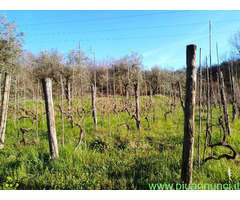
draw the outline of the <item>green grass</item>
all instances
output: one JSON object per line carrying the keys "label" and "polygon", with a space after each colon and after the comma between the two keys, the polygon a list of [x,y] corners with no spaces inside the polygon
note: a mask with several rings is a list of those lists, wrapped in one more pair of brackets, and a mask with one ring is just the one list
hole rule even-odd
{"label": "green grass", "polygon": [[[74,148],[77,143],[79,131],[77,127],[72,128],[65,116],[65,146],[62,147],[61,140],[62,134],[61,115],[56,107],[55,112],[59,152],[59,159],[52,159],[49,155],[49,151],[47,129],[45,115],[42,116],[39,125],[39,140],[36,139],[36,124],[33,130],[26,134],[28,144],[24,146],[20,141],[21,139],[21,132],[19,138],[16,125],[14,121],[14,113],[11,105],[7,123],[5,145],[4,149],[0,150],[0,189],[117,189],[149,189],[149,183],[181,183],[180,179],[184,121],[183,110],[178,103],[174,112],[167,115],[167,121],[164,117],[164,113],[169,109],[168,101],[169,97],[154,96],[154,107],[157,107],[155,113],[155,122],[153,122],[151,111],[149,115],[151,129],[149,131],[143,110],[141,113],[141,129],[140,134],[136,129],[134,120],[127,116],[125,112],[119,114],[119,118],[111,110],[110,117],[110,125],[108,122],[108,112],[103,119],[100,109],[106,101],[106,99],[98,99],[98,126],[96,132],[93,123],[91,112],[86,116],[85,121],[86,144],[83,139],[81,146],[76,151]],[[200,171],[198,168],[197,159],[198,113],[197,107],[196,124],[193,183],[226,183],[239,181],[239,168],[238,155],[235,161],[223,159],[218,161],[211,160],[204,164]],[[240,153],[238,131],[240,127],[240,118],[231,124],[232,136],[228,138],[228,142]],[[220,141],[220,136],[219,127],[217,123],[219,114],[218,108],[214,108],[213,113],[213,118],[215,126],[213,128],[213,142]],[[36,106],[36,102],[29,101],[22,105],[28,109],[33,110]],[[213,155],[218,155],[228,152],[225,148],[216,148]],[[130,125],[130,131],[128,134],[126,126],[117,126],[118,122],[122,123],[126,122],[127,117]],[[19,127],[30,127],[32,123],[28,120],[22,120]],[[202,135],[201,156],[203,151],[203,146],[205,135],[205,120],[202,129]],[[90,102],[85,99],[84,104],[87,110],[90,110]],[[73,105],[76,111],[76,106],[80,105],[81,100],[74,100]],[[39,113],[44,113],[44,101],[40,105]],[[146,97],[141,97],[141,108],[145,103]],[[231,172],[231,181],[229,178],[228,172],[229,168]],[[115,102],[120,102],[121,98],[116,98]],[[6,188],[6,184],[10,185],[12,183],[11,187]],[[207,156],[211,150],[207,149]],[[56,100],[55,105],[60,103]]]}

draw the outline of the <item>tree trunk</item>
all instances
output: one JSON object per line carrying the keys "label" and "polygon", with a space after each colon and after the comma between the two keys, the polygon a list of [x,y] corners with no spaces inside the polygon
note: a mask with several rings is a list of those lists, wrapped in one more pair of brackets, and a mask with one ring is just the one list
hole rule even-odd
{"label": "tree trunk", "polygon": [[57,138],[55,124],[54,108],[53,104],[52,91],[52,82],[50,78],[44,78],[46,79],[42,79],[43,89],[45,100],[45,105],[47,121],[48,133],[49,143],[50,153],[53,158],[59,157],[58,151]]}
{"label": "tree trunk", "polygon": [[10,89],[11,79],[11,75],[7,73],[5,73],[5,79],[3,92],[2,101],[1,113],[0,130],[0,149],[3,149],[4,147],[5,134],[6,126],[7,116],[9,100]]}
{"label": "tree trunk", "polygon": [[195,109],[196,87],[196,45],[188,45],[187,48],[187,60],[186,81],[186,89],[185,104],[184,115],[185,119],[184,124],[184,142],[183,144],[182,163],[181,180],[186,184],[192,184],[193,162],[194,140],[195,126],[194,122],[195,118]]}

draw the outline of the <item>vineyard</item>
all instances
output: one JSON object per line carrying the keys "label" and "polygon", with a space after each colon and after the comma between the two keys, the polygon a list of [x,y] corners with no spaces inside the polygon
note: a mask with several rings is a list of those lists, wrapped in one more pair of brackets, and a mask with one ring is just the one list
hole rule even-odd
{"label": "vineyard", "polygon": [[[107,59],[98,64],[95,59],[95,51],[91,60],[88,52],[82,52],[80,42],[77,50],[73,50],[68,54],[67,59],[60,53],[54,50],[50,52],[40,52],[38,56],[26,51],[19,61],[19,50],[21,41],[16,37],[14,43],[10,45],[13,54],[1,46],[7,44],[7,40],[0,39],[0,64],[1,69],[0,84],[1,115],[0,120],[0,190],[42,190],[46,189],[63,190],[67,189],[88,190],[149,190],[151,184],[173,184],[173,189],[177,189],[177,184],[231,184],[228,189],[235,189],[234,184],[239,182],[239,168],[240,138],[238,134],[240,125],[239,60],[232,60],[212,66],[207,57],[202,59],[201,47],[199,51],[199,57],[195,56],[198,49],[196,45],[187,45],[186,52],[186,68],[177,71],[160,69],[156,66],[150,70],[145,70],[141,61],[141,55],[135,52],[119,59]],[[214,189],[202,187],[198,189]]]}
{"label": "vineyard", "polygon": [[[179,183],[181,179],[181,170],[184,123],[184,102],[180,84],[172,84],[169,91],[162,94],[138,95],[138,85],[134,86],[135,95],[123,96],[118,95],[112,96],[97,95],[93,84],[91,88],[92,94],[86,94],[80,98],[75,98],[71,95],[63,96],[54,99],[54,108],[58,149],[59,153],[50,155],[47,122],[44,97],[41,98],[42,89],[38,80],[34,99],[27,100],[25,96],[21,99],[21,93],[15,90],[14,94],[16,102],[10,102],[8,114],[4,147],[1,151],[1,184],[3,189],[118,189],[149,189],[149,183]],[[197,183],[222,183],[238,181],[239,168],[238,167],[239,161],[235,154],[240,151],[238,147],[239,139],[238,135],[239,119],[229,122],[231,129],[231,137],[228,136],[222,121],[224,115],[220,114],[224,111],[219,104],[211,106],[211,113],[207,112],[209,104],[202,103],[202,107],[197,106],[196,111],[195,127],[198,138],[194,145],[193,166],[193,180]],[[207,100],[206,86],[210,83],[208,79],[202,88]],[[229,112],[228,117],[233,115],[229,105]],[[68,95],[72,89],[68,83]],[[226,141],[233,146],[224,146]],[[205,137],[211,135],[211,140]],[[201,124],[199,118],[199,112],[201,116]],[[224,157],[231,160],[220,159]],[[203,161],[203,151],[205,156]],[[210,122],[210,113],[212,117]],[[207,125],[209,130],[205,129]]]}

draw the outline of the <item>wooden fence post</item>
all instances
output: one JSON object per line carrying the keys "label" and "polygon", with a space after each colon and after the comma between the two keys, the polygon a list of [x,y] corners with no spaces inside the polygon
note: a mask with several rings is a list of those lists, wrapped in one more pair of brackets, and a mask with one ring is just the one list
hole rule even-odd
{"label": "wooden fence post", "polygon": [[68,112],[70,112],[71,108],[71,85],[69,80],[67,80],[67,95],[68,99],[67,97],[68,107]]}
{"label": "wooden fence post", "polygon": [[0,149],[3,149],[4,147],[5,134],[6,126],[7,114],[8,110],[9,98],[10,89],[11,81],[11,75],[9,73],[5,73],[5,79],[3,92],[2,99],[1,115],[0,128]]}
{"label": "wooden fence post", "polygon": [[139,96],[139,92],[140,94],[139,89],[139,83],[138,81],[135,85],[134,83],[134,87],[135,101],[135,105],[136,103],[135,108],[135,114],[136,120],[135,118],[136,122],[136,125],[139,132],[140,132],[140,109]]}
{"label": "wooden fence post", "polygon": [[1,87],[2,77],[2,73],[0,73],[0,102],[2,99],[2,91],[1,93],[2,89],[1,91],[2,85]]}
{"label": "wooden fence post", "polygon": [[187,59],[186,80],[186,87],[185,104],[184,115],[185,119],[184,124],[184,141],[183,146],[182,161],[181,180],[186,184],[192,184],[193,162],[194,140],[195,126],[194,122],[195,118],[195,110],[196,88],[196,49],[197,49],[196,45],[188,45],[187,48]]}
{"label": "wooden fence post", "polygon": [[234,78],[233,73],[233,61],[231,61],[231,65],[229,67],[229,74],[231,87],[232,91],[231,89],[232,97],[232,121],[235,121],[237,114],[236,98],[235,85],[236,87]]}
{"label": "wooden fence post", "polygon": [[91,84],[91,88],[92,96],[91,101],[92,99],[92,114],[94,122],[95,128],[96,131],[97,127],[97,115],[96,100],[96,88],[94,84]]}
{"label": "wooden fence post", "polygon": [[[63,111],[64,109],[64,88],[62,75],[60,76],[61,90],[61,103],[62,105],[61,104]],[[61,118],[62,116],[62,145],[64,148],[64,115],[65,114],[61,113],[62,114]]]}
{"label": "wooden fence post", "polygon": [[221,95],[221,99],[223,108],[224,120],[225,127],[228,135],[231,135],[230,122],[229,123],[230,119],[229,121],[228,107],[225,93],[224,89],[225,91],[224,81],[223,74],[224,73],[220,72],[220,85],[221,89],[220,87],[221,91],[220,89]]}
{"label": "wooden fence post", "polygon": [[50,153],[52,157],[59,157],[58,152],[57,138],[55,124],[54,108],[53,104],[52,91],[52,82],[50,78],[44,78],[46,79],[42,79],[43,89],[45,100],[45,105],[47,121],[48,132],[49,142]]}

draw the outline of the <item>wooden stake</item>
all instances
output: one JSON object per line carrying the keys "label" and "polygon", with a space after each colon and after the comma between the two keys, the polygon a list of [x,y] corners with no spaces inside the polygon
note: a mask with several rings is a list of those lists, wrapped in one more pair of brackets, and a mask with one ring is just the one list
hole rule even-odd
{"label": "wooden stake", "polygon": [[227,132],[228,135],[231,135],[230,125],[229,120],[228,107],[225,94],[224,88],[225,88],[224,84],[224,80],[222,72],[220,72],[220,77],[221,91],[221,95],[223,110],[224,116],[225,128]]}
{"label": "wooden stake", "polygon": [[[80,81],[81,87],[80,85],[81,91],[81,104],[82,108],[84,108],[84,104],[83,89],[83,69],[81,63],[81,45],[79,40],[79,59],[80,75]],[[86,140],[85,125],[85,112],[83,112],[83,134],[84,140],[85,150],[86,148]]]}
{"label": "wooden stake", "polygon": [[183,146],[182,161],[181,180],[186,184],[192,184],[193,162],[194,141],[195,127],[195,109],[196,87],[196,45],[188,45],[187,48],[187,59],[186,80],[186,85],[185,106],[184,115],[185,119],[184,124],[184,141]]}
{"label": "wooden stake", "polygon": [[50,78],[44,78],[46,79],[42,79],[43,89],[45,100],[45,105],[47,121],[48,132],[49,144],[50,152],[51,156],[55,158],[59,157],[58,151],[57,138],[55,124],[54,108],[53,104],[52,91],[52,82]]}
{"label": "wooden stake", "polygon": [[11,75],[9,73],[5,73],[5,77],[3,93],[2,100],[1,114],[0,129],[0,149],[2,149],[4,148],[5,134],[6,126],[7,116],[9,101],[10,88],[11,82]]}
{"label": "wooden stake", "polygon": [[17,126],[17,94],[18,90],[17,85],[17,75],[15,78],[15,83],[14,98],[14,126],[16,133],[18,131]]}
{"label": "wooden stake", "polygon": [[201,108],[202,110],[201,106],[202,90],[202,74],[201,59],[201,49],[200,47],[199,61],[200,59],[199,64],[199,128],[198,143],[198,166],[200,169],[200,154],[201,138],[201,116],[202,118],[201,113]]}
{"label": "wooden stake", "polygon": [[135,115],[136,125],[139,132],[140,132],[140,110],[139,95],[139,82],[134,85],[135,99],[135,105],[136,103],[135,108]]}
{"label": "wooden stake", "polygon": [[92,114],[95,127],[95,131],[97,128],[97,115],[96,100],[96,89],[94,84],[91,85],[92,99]]}
{"label": "wooden stake", "polygon": [[[64,87],[63,82],[62,75],[60,76],[61,90],[61,99],[62,109],[64,109]],[[64,115],[65,114],[61,113],[62,114],[61,118],[62,116],[62,145],[64,148]]]}
{"label": "wooden stake", "polygon": [[2,73],[0,73],[0,102],[2,99],[2,87],[1,89],[2,85],[1,83],[2,81]]}
{"label": "wooden stake", "polygon": [[[206,134],[204,146],[203,157],[204,160],[205,158],[206,151],[207,145],[207,140],[209,132],[209,117],[210,101],[210,92],[209,77],[209,70],[208,66],[207,57],[206,58],[206,92],[207,98],[206,96],[207,104],[207,113],[206,128]],[[210,140],[211,142],[211,139]]]}
{"label": "wooden stake", "polygon": [[108,55],[107,58],[107,93],[108,103],[109,101],[109,73],[108,60]]}
{"label": "wooden stake", "polygon": [[[39,78],[37,81],[37,101],[36,116],[38,120],[38,113],[39,99],[40,84]],[[36,124],[37,122],[37,139],[39,139],[39,122],[37,119]]]}
{"label": "wooden stake", "polygon": [[233,61],[231,61],[231,64],[229,72],[231,74],[229,74],[231,82],[231,84],[232,92],[231,90],[232,96],[232,116],[233,114],[232,118],[232,121],[235,121],[237,114],[236,98],[235,87],[235,82],[233,74]]}

